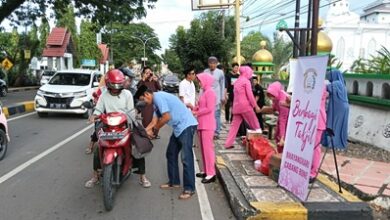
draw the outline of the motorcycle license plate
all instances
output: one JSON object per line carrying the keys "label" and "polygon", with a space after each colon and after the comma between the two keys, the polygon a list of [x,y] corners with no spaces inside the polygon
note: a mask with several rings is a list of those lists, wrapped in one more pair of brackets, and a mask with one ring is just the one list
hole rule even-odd
{"label": "motorcycle license plate", "polygon": [[104,132],[106,133],[102,133],[99,138],[103,140],[114,140],[123,139],[124,137],[124,135],[120,133],[110,132]]}

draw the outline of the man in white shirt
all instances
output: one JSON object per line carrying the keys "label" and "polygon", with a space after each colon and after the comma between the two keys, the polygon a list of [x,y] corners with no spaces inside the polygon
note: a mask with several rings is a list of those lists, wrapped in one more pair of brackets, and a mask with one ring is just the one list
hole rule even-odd
{"label": "man in white shirt", "polygon": [[179,85],[179,96],[180,98],[188,108],[192,109],[195,106],[196,94],[195,86],[193,81],[194,81],[196,74],[195,76],[195,71],[193,67],[189,68],[184,71],[185,77],[186,78],[182,80]]}

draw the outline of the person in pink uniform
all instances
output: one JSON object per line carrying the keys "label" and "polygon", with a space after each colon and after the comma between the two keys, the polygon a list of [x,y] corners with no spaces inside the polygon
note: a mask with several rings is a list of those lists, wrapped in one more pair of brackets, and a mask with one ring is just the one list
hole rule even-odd
{"label": "person in pink uniform", "polygon": [[216,178],[215,163],[215,155],[213,139],[216,127],[215,116],[216,100],[216,96],[212,87],[214,80],[213,76],[207,73],[202,73],[197,75],[201,87],[203,91],[199,98],[198,104],[195,108],[193,112],[194,115],[197,116],[198,124],[198,134],[200,142],[203,162],[203,168],[204,172],[198,173],[195,175],[200,178],[203,178],[202,183],[209,183],[214,182]]}
{"label": "person in pink uniform", "polygon": [[250,79],[251,79],[253,74],[253,70],[248,66],[242,66],[239,68],[240,76],[236,81],[234,85],[234,97],[238,97],[233,100],[233,107],[232,111],[233,117],[232,124],[229,131],[227,139],[225,144],[225,148],[229,149],[234,147],[233,145],[234,141],[242,120],[245,120],[251,129],[257,130],[260,129],[259,122],[253,109],[256,109],[256,112],[260,112],[260,107],[258,106],[252,90]]}
{"label": "person in pink uniform", "polygon": [[267,89],[267,95],[272,101],[272,106],[265,106],[261,109],[261,113],[266,114],[273,114],[274,112],[278,112],[278,118],[276,126],[275,137],[277,148],[278,153],[282,153],[284,145],[286,131],[289,113],[289,104],[290,98],[288,94],[284,91],[283,86],[280,82],[276,81],[276,82],[270,84]]}
{"label": "person in pink uniform", "polygon": [[326,111],[326,100],[328,96],[328,93],[326,89],[326,86],[324,86],[323,91],[320,108],[320,113],[318,117],[317,130],[314,148],[313,155],[312,165],[311,169],[309,182],[311,183],[314,182],[315,178],[317,177],[318,171],[320,165],[321,157],[321,143],[322,135],[324,131],[326,128],[326,122],[327,118]]}

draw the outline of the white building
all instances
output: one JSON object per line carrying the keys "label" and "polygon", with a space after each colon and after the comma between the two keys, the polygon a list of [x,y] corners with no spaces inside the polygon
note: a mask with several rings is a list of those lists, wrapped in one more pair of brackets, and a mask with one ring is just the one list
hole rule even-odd
{"label": "white building", "polygon": [[[349,0],[341,0],[341,1],[331,4],[325,21],[325,31],[327,32],[333,43],[333,48],[332,52],[339,60],[343,62],[342,70],[350,70],[351,67],[354,61],[360,58],[367,59],[373,56],[377,55],[377,51],[383,46],[390,49],[390,0],[379,0],[364,7],[362,16],[350,11]],[[328,1],[333,2],[333,0]]]}

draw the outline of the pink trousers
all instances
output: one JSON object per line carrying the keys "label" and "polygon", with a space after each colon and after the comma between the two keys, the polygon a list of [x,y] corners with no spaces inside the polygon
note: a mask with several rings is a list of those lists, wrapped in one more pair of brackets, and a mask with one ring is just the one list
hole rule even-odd
{"label": "pink trousers", "polygon": [[215,131],[213,130],[198,130],[199,137],[199,141],[201,146],[202,157],[203,165],[203,172],[208,176],[212,176],[216,175],[215,166],[215,155],[214,144],[213,140]]}
{"label": "pink trousers", "polygon": [[240,126],[243,120],[245,120],[251,129],[259,129],[260,127],[259,122],[254,111],[249,111],[244,113],[238,114],[233,114],[233,118],[231,126],[229,131],[228,136],[226,140],[225,147],[229,147],[233,145],[234,141]]}
{"label": "pink trousers", "polygon": [[316,138],[315,143],[313,154],[312,164],[311,168],[310,177],[314,177],[313,178],[317,176],[321,160],[321,143],[320,145],[322,134],[323,134],[323,130],[317,130]]}

